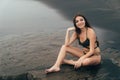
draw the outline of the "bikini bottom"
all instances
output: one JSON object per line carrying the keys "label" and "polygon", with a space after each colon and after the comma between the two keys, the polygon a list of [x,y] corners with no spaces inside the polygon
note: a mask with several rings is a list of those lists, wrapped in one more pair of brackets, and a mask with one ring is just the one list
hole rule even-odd
{"label": "bikini bottom", "polygon": [[[84,55],[88,53],[89,51],[89,49],[84,49],[82,50]],[[100,55],[100,52],[96,52],[92,55],[90,56],[96,55],[96,56]]]}

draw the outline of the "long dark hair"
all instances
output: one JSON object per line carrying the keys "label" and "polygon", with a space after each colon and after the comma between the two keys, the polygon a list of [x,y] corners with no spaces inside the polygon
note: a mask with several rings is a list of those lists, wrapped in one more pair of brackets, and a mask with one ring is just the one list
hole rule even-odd
{"label": "long dark hair", "polygon": [[85,17],[83,15],[79,14],[78,14],[74,16],[73,21],[74,26],[77,34],[79,35],[81,33],[81,29],[77,27],[76,22],[76,17],[78,17],[79,16],[84,18],[85,22],[85,27],[87,27],[92,28]]}

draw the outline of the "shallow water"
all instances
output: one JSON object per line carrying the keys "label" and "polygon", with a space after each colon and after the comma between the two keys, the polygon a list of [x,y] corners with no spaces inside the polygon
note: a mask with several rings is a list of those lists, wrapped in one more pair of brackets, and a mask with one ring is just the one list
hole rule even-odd
{"label": "shallow water", "polygon": [[[104,2],[106,0],[102,0],[96,3],[96,1],[95,0],[91,1],[86,0],[82,1],[65,1],[59,0],[61,1],[51,0],[1,0],[0,3],[0,75],[6,76],[9,76],[2,78],[1,76],[0,79],[7,80],[11,79],[16,80],[14,79],[18,80],[23,78],[26,80],[25,78],[26,74],[23,73],[25,73],[32,70],[42,70],[51,65],[55,60],[60,47],[63,43],[64,42],[65,30],[69,27],[73,26],[72,22],[72,18],[75,13],[80,12],[84,14],[88,19],[93,27],[94,27],[100,42],[100,46],[104,54],[101,54],[105,57],[104,60],[105,63],[103,64],[105,67],[100,68],[100,76],[98,75],[92,79],[97,80],[98,77],[99,79],[100,80],[110,80],[114,78],[114,80],[118,80],[114,77],[119,77],[116,75],[120,73],[119,66],[114,63],[115,61],[119,61],[119,44],[120,46],[119,37],[120,37],[119,32],[119,24],[118,22],[120,18],[119,5],[119,0],[111,1],[113,0],[111,0]],[[98,73],[93,73],[89,74],[86,70],[82,72],[83,71],[80,71],[82,75],[83,76],[79,76],[79,74],[74,71],[70,68],[71,69],[67,71],[73,71],[70,73],[64,73],[66,74],[59,73],[55,75],[44,76],[42,75],[41,79],[44,80],[53,80],[53,78],[60,80],[61,80],[61,78],[69,79],[73,79],[77,80],[81,79],[85,79],[87,80],[86,76],[91,76],[89,77],[91,80],[93,74],[97,74]],[[19,75],[16,78],[8,75]],[[109,73],[109,66],[112,66],[112,69]],[[71,78],[71,74],[76,76],[76,79],[75,77]],[[66,66],[62,68],[66,70],[67,70]],[[113,76],[112,74],[113,72],[114,74]],[[42,57],[45,56],[46,58]],[[58,76],[61,75],[62,77]],[[90,4],[95,4],[93,5]],[[68,77],[65,76],[67,75]]]}

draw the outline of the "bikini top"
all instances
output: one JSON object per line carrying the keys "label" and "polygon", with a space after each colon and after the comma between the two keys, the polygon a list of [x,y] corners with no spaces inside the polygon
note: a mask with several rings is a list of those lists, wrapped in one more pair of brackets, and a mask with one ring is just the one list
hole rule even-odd
{"label": "bikini top", "polygon": [[[82,42],[81,43],[79,36],[78,39],[79,44],[83,46],[84,47],[89,49],[90,43],[90,41],[87,36],[87,30],[86,33],[86,40]],[[97,44],[95,48],[95,50],[98,46],[99,48],[99,41],[98,43],[97,38],[95,42]]]}

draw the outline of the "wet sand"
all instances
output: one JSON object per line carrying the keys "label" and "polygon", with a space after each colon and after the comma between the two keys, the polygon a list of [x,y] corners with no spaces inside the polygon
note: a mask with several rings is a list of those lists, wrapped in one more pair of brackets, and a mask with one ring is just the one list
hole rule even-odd
{"label": "wet sand", "polygon": [[[116,80],[120,79],[119,75],[117,74],[120,74],[120,58],[119,60],[120,55],[120,51],[116,49],[110,47],[106,47],[102,48],[102,54],[101,52],[102,57],[102,61],[101,65],[92,67],[83,67],[79,69],[75,70],[73,67],[73,66],[66,65],[62,65],[61,67],[61,71],[57,73],[54,73],[46,75],[44,72],[45,69],[50,67],[55,61],[58,53],[61,46],[64,42],[65,31],[59,31],[61,32],[52,33],[46,34],[48,33],[34,33],[21,35],[11,36],[4,38],[1,39],[0,44],[1,45],[0,50],[3,54],[0,54],[1,63],[0,64],[0,75],[1,75],[0,79],[3,80],[11,80],[9,79],[16,80],[34,80],[32,79],[39,80],[62,80],[60,79],[69,80],[111,80]],[[76,41],[73,45],[78,46]],[[67,58],[72,58],[69,54]],[[106,45],[104,44],[101,47]]]}
{"label": "wet sand", "polygon": [[[40,34],[28,34],[21,36],[23,35],[19,36],[15,36],[11,37],[10,38],[5,40],[1,40],[0,46],[1,44],[0,51],[0,52],[4,54],[0,54],[1,63],[0,64],[1,68],[0,75],[8,75],[12,74],[12,75],[16,74],[23,73],[32,69],[34,69],[38,67],[38,68],[43,66],[44,67],[49,65],[52,64],[55,59],[55,56],[56,58],[58,52],[57,52],[60,46],[61,42],[63,42],[63,41],[59,35],[55,36],[53,35],[56,35],[52,33],[50,34],[44,34],[44,36],[41,32]],[[49,63],[47,62],[50,61]]]}

